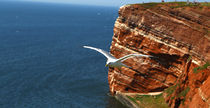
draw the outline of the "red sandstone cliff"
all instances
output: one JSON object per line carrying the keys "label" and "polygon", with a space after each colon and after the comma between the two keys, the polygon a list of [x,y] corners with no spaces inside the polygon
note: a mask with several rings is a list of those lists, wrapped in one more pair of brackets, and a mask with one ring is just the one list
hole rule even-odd
{"label": "red sandstone cliff", "polygon": [[[163,91],[167,91],[165,94],[165,98],[171,107],[193,107],[198,108],[199,104],[203,107],[210,107],[210,71],[208,61],[210,61],[210,10],[209,3],[206,7],[202,4],[194,6],[180,6],[180,4],[172,3],[167,3],[163,4],[143,4],[127,5],[120,8],[119,12],[119,16],[115,22],[113,39],[110,51],[116,58],[118,58],[131,53],[140,53],[155,56],[152,58],[134,58],[126,60],[124,63],[132,68],[128,69],[123,67],[122,70],[109,68],[108,79],[110,87],[110,91],[113,95],[117,92],[142,93]],[[199,66],[201,68],[195,68]]]}

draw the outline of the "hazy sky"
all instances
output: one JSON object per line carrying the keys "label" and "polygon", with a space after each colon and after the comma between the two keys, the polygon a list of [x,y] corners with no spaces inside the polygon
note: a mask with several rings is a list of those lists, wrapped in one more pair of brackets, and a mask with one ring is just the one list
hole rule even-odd
{"label": "hazy sky", "polygon": [[[64,3],[79,4],[93,5],[97,5],[112,6],[121,6],[125,4],[136,3],[142,3],[142,1],[140,0],[22,0],[25,1],[29,1],[44,2],[51,2],[60,3]],[[144,0],[147,1],[149,0]]]}
{"label": "hazy sky", "polygon": [[[97,5],[112,6],[119,6],[117,7],[127,4],[137,3],[148,2],[159,2],[162,0],[14,0],[17,1],[26,1],[41,2],[46,2],[61,3],[65,3],[76,4],[80,4],[93,5]],[[207,1],[209,2],[210,0],[195,0],[198,1],[202,2]],[[175,1],[175,0],[164,0],[167,1]],[[180,1],[181,0],[177,0],[176,1]],[[192,1],[194,0],[189,0]]]}

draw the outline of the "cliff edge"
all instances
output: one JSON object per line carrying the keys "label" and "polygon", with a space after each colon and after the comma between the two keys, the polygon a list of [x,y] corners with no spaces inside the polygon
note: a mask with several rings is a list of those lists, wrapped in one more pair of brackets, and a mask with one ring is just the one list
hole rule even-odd
{"label": "cliff edge", "polygon": [[174,3],[155,3],[137,4],[122,6],[119,10],[119,16],[116,21],[114,27],[114,33],[112,43],[110,49],[111,54],[117,58],[124,56],[131,53],[138,53],[152,55],[152,58],[141,58],[137,57],[126,60],[124,63],[133,68],[126,68],[122,67],[121,69],[109,68],[108,77],[111,95],[115,95],[117,93],[141,93],[160,92],[164,92],[164,97],[167,103],[173,108],[182,107],[198,108],[196,105],[202,105],[202,107],[210,107],[210,89],[208,85],[210,84],[210,70],[209,66],[210,56],[210,10],[209,3],[187,4],[184,2],[176,2]]}

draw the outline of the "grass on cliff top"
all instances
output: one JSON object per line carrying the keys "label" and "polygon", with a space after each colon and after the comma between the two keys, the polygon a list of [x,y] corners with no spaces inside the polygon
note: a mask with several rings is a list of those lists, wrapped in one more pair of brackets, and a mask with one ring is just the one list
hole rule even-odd
{"label": "grass on cliff top", "polygon": [[200,3],[203,7],[204,6],[210,7],[210,2],[204,2]]}
{"label": "grass on cliff top", "polygon": [[149,2],[151,3],[147,3],[137,4],[140,5],[147,9],[152,8],[158,6],[164,5],[169,6],[172,8],[187,7],[201,7],[205,6],[210,7],[210,2],[206,2],[194,3],[189,3],[189,4],[186,2]]}
{"label": "grass on cliff top", "polygon": [[148,95],[141,95],[131,96],[127,96],[130,100],[139,106],[139,108],[169,108],[167,103],[165,101],[162,94],[158,95],[154,95],[156,96]]}
{"label": "grass on cliff top", "polygon": [[171,6],[171,8],[175,8],[186,7],[196,7],[203,8],[205,6],[209,7],[210,5],[210,3],[208,2],[192,3],[187,4],[187,2],[174,2],[176,4],[177,3],[177,5],[173,6]]}

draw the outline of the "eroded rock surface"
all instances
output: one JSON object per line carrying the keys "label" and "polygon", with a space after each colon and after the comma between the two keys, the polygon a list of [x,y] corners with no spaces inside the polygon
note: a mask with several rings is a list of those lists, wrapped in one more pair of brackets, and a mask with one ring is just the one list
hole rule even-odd
{"label": "eroded rock surface", "polygon": [[[162,4],[148,7],[149,6],[138,4],[133,5],[127,5],[120,8],[119,12],[119,16],[115,22],[113,40],[110,49],[111,54],[117,58],[133,53],[140,53],[155,56],[151,58],[146,58],[134,57],[123,62],[133,68],[125,68],[117,69],[109,68],[108,79],[110,87],[110,92],[114,95],[116,91],[120,92],[139,93],[156,92],[162,91],[167,88],[178,83],[180,79],[182,85],[180,88],[184,89],[190,85],[190,90],[193,94],[192,99],[186,101],[193,102],[199,98],[199,99],[205,103],[209,103],[210,88],[206,85],[210,84],[210,79],[209,75],[210,71],[209,69],[204,70],[204,75],[199,75],[203,73],[193,74],[193,68],[203,65],[210,60],[210,9],[207,5],[201,8],[197,7],[192,7],[172,8],[173,5]],[[173,108],[175,106],[175,101],[166,96],[167,100]],[[194,77],[199,78],[199,84],[197,85],[198,82],[192,81]],[[204,95],[202,97],[199,93]]]}

